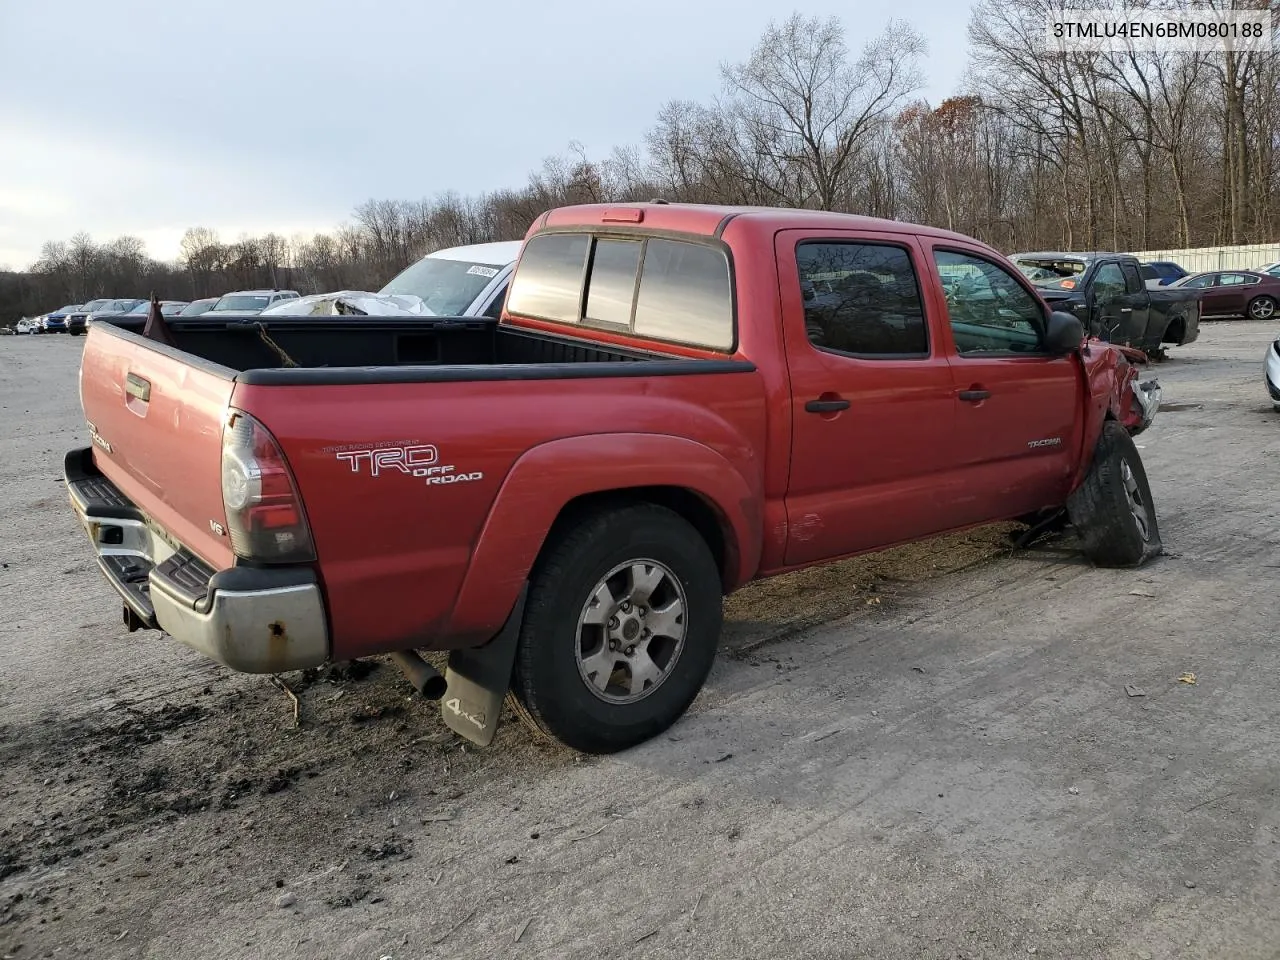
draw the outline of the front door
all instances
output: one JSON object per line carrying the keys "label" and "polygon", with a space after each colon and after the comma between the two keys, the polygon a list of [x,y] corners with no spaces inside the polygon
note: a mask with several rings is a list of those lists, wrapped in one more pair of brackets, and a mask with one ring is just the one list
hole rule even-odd
{"label": "front door", "polygon": [[1144,287],[1138,279],[1138,289],[1131,290],[1119,263],[1109,260],[1098,267],[1090,284],[1090,294],[1092,305],[1092,329],[1103,339],[1113,343],[1140,346],[1144,339],[1147,316],[1147,300]]}
{"label": "front door", "polygon": [[930,241],[930,258],[946,292],[947,332],[954,353],[951,360],[956,404],[954,436],[957,473],[964,494],[953,501],[955,525],[974,524],[1028,513],[1063,502],[1078,455],[1079,432],[1084,408],[1082,375],[1077,357],[1052,357],[1043,349],[1047,315],[1042,303],[1020,279],[981,250],[961,246],[949,241]]}
{"label": "front door", "polygon": [[1191,289],[1200,291],[1199,300],[1201,317],[1215,315],[1217,312],[1213,305],[1214,284],[1217,277],[1217,273],[1204,273],[1195,276],[1180,285],[1180,289]]}
{"label": "front door", "polygon": [[783,230],[776,239],[786,355],[790,374],[793,433],[787,500],[788,532],[784,563],[793,565],[833,558],[926,535],[948,527],[948,472],[953,461],[954,402],[950,370],[921,291],[921,250],[914,236]]}

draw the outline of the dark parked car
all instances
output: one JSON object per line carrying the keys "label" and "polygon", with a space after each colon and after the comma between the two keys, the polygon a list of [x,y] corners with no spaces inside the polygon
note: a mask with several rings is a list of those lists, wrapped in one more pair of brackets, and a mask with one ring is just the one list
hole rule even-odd
{"label": "dark parked car", "polygon": [[81,309],[81,305],[71,304],[60,308],[45,315],[41,323],[40,332],[60,332],[66,330],[66,319],[69,314]]}
{"label": "dark parked car", "polygon": [[1280,301],[1280,277],[1253,271],[1229,270],[1207,272],[1188,277],[1176,283],[1174,288],[1200,290],[1201,316],[1207,319],[1211,318],[1243,316],[1256,320],[1270,320],[1276,318]]}
{"label": "dark parked car", "polygon": [[1162,286],[1172,284],[1178,280],[1189,275],[1189,272],[1176,263],[1169,261],[1149,261],[1141,264],[1141,273],[1144,280],[1155,280]]}
{"label": "dark parked car", "polygon": [[[110,322],[122,318],[146,317],[150,309],[150,300],[138,300],[133,306],[126,310],[114,312],[96,311],[88,318],[89,322]],[[162,315],[166,317],[176,316],[189,302],[185,301],[176,301],[166,300],[160,301]]]}
{"label": "dark parked car", "polygon": [[1128,345],[1158,357],[1164,343],[1184,345],[1198,339],[1200,310],[1198,291],[1181,289],[1174,285],[1149,289],[1142,278],[1139,261],[1131,255],[1110,253],[1039,252],[1012,255],[1011,259],[1020,267],[1039,267],[1054,272],[1054,277],[1031,281],[1052,309],[1069,311],[1079,317],[1089,332],[1113,343]]}
{"label": "dark parked car", "polygon": [[92,301],[84,305],[78,310],[67,315],[66,324],[66,329],[69,334],[76,335],[82,334],[90,318],[108,314],[123,314],[138,304],[145,301],[138,298],[127,298],[121,299],[107,298]]}

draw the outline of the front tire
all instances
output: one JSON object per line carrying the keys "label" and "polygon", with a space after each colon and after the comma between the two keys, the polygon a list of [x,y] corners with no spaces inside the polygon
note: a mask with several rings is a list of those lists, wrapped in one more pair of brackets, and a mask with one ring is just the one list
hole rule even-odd
{"label": "front tire", "polygon": [[709,547],[697,530],[675,512],[652,503],[600,509],[584,516],[549,542],[534,571],[518,647],[513,689],[524,717],[539,730],[569,747],[586,753],[610,753],[639,744],[668,729],[686,710],[701,689],[714,659],[722,621],[722,591],[718,567]]}
{"label": "front tire", "polygon": [[1070,497],[1067,504],[1068,514],[1080,538],[1083,553],[1101,567],[1135,567],[1160,554],[1163,549],[1149,484],[1141,458],[1131,437],[1118,422],[1107,421],[1097,445],[1093,463],[1083,483]]}
{"label": "front tire", "polygon": [[1277,312],[1277,301],[1269,296],[1259,296],[1250,301],[1247,308],[1247,314],[1250,319],[1261,321],[1274,319]]}

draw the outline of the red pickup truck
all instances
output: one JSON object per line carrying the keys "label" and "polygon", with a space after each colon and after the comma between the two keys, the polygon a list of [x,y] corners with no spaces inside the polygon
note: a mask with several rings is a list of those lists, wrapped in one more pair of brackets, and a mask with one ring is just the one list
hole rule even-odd
{"label": "red pickup truck", "polygon": [[[992,521],[1067,518],[1098,565],[1135,566],[1161,551],[1156,516],[1133,434],[1147,427],[1158,403],[1158,384],[1141,384],[1125,350],[1085,338],[1077,318],[1049,310],[1020,272],[995,250],[961,235],[908,224],[812,211],[663,204],[564,207],[544,214],[529,230],[501,318],[177,318],[149,338],[117,321],[89,329],[79,386],[91,444],[66,455],[67,490],[108,578],[123,598],[126,625],[163,631],[238,671],[274,673],[389,652],[454,729],[483,745],[491,741],[505,694],[535,727],[579,750],[604,753],[639,743],[676,722],[700,690],[715,656],[724,595],[755,579]],[[451,651],[442,677],[417,650]]]}

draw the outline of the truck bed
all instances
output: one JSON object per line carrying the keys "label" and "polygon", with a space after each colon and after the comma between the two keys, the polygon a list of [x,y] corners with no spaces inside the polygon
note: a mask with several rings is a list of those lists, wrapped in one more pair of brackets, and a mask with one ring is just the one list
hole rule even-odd
{"label": "truck bed", "polygon": [[[688,360],[655,353],[601,346],[577,339],[515,328],[487,318],[258,317],[169,319],[167,322],[178,350],[237,372],[281,370],[290,368],[272,342],[303,370],[346,369],[343,378],[350,378],[350,368],[463,366],[466,379],[486,379],[476,366],[549,365],[677,360],[686,365]],[[141,336],[146,319],[111,321],[111,325]],[[251,375],[239,378],[243,382],[274,382],[275,378]],[[287,382],[300,382],[296,368]]]}

